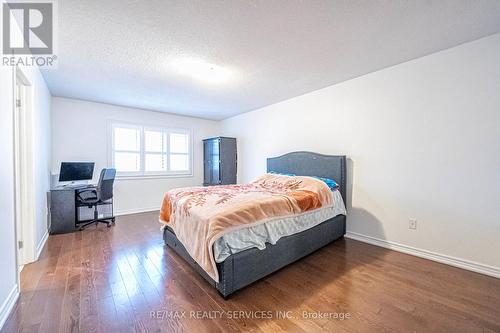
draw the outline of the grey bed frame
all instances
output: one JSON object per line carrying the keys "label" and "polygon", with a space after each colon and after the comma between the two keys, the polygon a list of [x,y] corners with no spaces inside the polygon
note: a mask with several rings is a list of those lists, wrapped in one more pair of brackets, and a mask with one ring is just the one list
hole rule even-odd
{"label": "grey bed frame", "polygon": [[[232,293],[304,257],[343,236],[346,231],[346,215],[339,215],[314,227],[294,235],[281,238],[275,245],[268,244],[264,250],[253,248],[229,256],[225,261],[217,264],[219,276],[219,283],[215,282],[194,260],[188,253],[173,231],[168,227],[164,229],[163,237],[166,244],[182,257],[226,299]],[[267,159],[267,172],[291,173],[303,176],[318,176],[333,179],[340,185],[340,192],[346,205],[346,156],[325,155],[309,152],[292,152],[281,156]]]}

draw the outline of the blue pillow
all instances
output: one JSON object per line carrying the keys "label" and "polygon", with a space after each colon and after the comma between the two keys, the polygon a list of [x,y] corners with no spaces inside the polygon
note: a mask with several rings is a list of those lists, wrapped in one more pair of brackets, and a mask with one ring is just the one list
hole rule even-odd
{"label": "blue pillow", "polygon": [[274,174],[289,176],[296,176],[296,174],[290,173],[282,173],[274,171],[270,171],[267,173]]}
{"label": "blue pillow", "polygon": [[[317,176],[312,176],[312,177],[320,180],[326,183],[329,188],[333,191],[337,190],[339,187],[339,186],[333,179],[325,178]],[[267,173],[274,174],[289,176],[296,176],[296,174],[290,173],[282,173],[274,171],[270,171]]]}
{"label": "blue pillow", "polygon": [[315,176],[313,177],[317,179],[318,179],[326,183],[331,190],[334,191],[338,189],[339,187],[339,185],[332,179]]}

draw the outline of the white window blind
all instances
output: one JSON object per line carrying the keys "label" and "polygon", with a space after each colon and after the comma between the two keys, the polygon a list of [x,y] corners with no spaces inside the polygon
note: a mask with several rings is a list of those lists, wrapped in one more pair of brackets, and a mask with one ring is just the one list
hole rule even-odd
{"label": "white window blind", "polygon": [[189,168],[189,162],[190,158],[189,149],[189,136],[184,133],[180,133],[171,132],[169,135],[169,165],[171,171],[180,171],[185,170]]}
{"label": "white window blind", "polygon": [[118,171],[125,172],[139,172],[141,169],[141,155],[140,153],[141,141],[140,137],[141,135],[139,127],[125,126],[114,127],[113,132],[113,144],[114,142],[113,155],[114,166]]}
{"label": "white window blind", "polygon": [[144,130],[145,144],[145,172],[167,172],[167,155],[166,132],[159,130]]}
{"label": "white window blind", "polygon": [[111,164],[116,168],[119,175],[121,176],[182,175],[192,175],[192,169],[191,134],[189,130],[184,130],[113,123],[111,133],[112,133],[111,144]]}

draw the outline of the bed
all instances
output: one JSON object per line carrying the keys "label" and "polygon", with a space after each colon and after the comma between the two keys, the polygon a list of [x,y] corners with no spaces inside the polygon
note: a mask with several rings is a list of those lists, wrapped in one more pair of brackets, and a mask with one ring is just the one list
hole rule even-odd
{"label": "bed", "polygon": [[[218,281],[215,280],[194,260],[169,226],[165,227],[163,233],[165,244],[186,260],[201,276],[217,289],[225,300],[236,291],[243,288],[260,279],[342,237],[346,230],[346,216],[342,214],[328,219],[308,229],[292,235],[280,238],[275,244],[266,244],[265,249],[252,248],[227,256],[224,261],[216,263],[216,267],[218,274]],[[340,185],[338,190],[345,204],[346,202],[346,156],[325,155],[309,152],[293,152],[281,156],[267,159],[267,172],[286,174],[294,174],[300,176],[316,176],[333,179]]]}

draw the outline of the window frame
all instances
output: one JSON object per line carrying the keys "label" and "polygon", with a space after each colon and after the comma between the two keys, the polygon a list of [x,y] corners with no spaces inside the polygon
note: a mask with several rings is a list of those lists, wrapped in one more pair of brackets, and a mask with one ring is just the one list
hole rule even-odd
{"label": "window frame", "polygon": [[[146,178],[159,178],[182,177],[193,177],[193,152],[194,150],[192,129],[166,127],[144,124],[133,124],[121,121],[110,120],[109,122],[108,145],[108,165],[114,167],[115,163],[114,158],[116,151],[122,152],[122,150],[115,150],[115,128],[129,128],[138,129],[140,134],[139,154],[140,156],[140,171],[117,171],[117,178],[139,179]],[[188,151],[186,154],[178,153],[173,153],[173,155],[188,155],[188,170],[174,171],[170,171],[170,133],[183,134],[188,136]],[[151,131],[162,132],[166,146],[165,152],[146,152],[145,141],[145,131]],[[166,171],[145,171],[145,160],[146,154],[165,154]]]}

